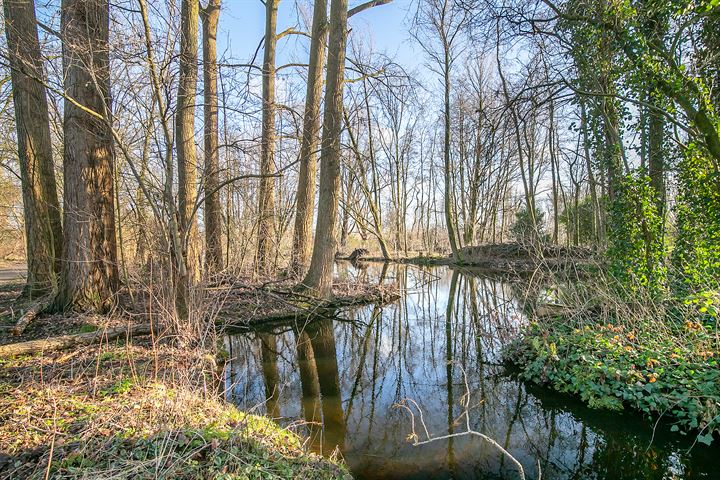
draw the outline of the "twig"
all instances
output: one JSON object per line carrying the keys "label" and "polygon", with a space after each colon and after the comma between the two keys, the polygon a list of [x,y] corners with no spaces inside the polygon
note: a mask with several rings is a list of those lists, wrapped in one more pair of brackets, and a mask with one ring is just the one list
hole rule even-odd
{"label": "twig", "polygon": [[54,453],[55,440],[57,433],[57,403],[53,397],[53,435],[52,435],[47,464],[44,478],[47,480],[49,479],[52,462],[53,457]]}
{"label": "twig", "polygon": [[[470,391],[466,373],[462,366],[459,366],[463,374],[466,392],[461,399],[464,409],[461,415],[466,417],[466,431],[454,433],[437,437],[432,437],[429,432],[425,423],[422,410],[417,403],[412,399],[407,398],[394,405],[399,408],[403,408],[409,412],[411,416],[411,432],[408,438],[413,440],[413,446],[418,446],[428,444],[436,441],[463,436],[477,436],[494,446],[508,458],[516,466],[520,480],[525,480],[525,474],[523,466],[518,460],[496,441],[490,437],[474,430],[470,426],[469,411]],[[426,440],[420,440],[416,432],[415,415],[411,408],[408,406],[408,402],[415,406],[419,414],[420,419],[420,423],[424,431]]]}

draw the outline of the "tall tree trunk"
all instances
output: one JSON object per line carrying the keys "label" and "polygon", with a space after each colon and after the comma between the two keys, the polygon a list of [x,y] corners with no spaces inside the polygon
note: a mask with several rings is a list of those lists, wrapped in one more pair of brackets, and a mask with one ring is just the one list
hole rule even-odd
{"label": "tall tree trunk", "polygon": [[559,162],[556,142],[555,119],[555,114],[554,101],[551,99],[549,106],[549,119],[548,142],[551,164],[552,194],[553,216],[553,233],[552,238],[553,244],[557,245],[559,234],[559,200],[558,187],[560,180]]}
{"label": "tall tree trunk", "polygon": [[[262,91],[263,106],[262,111],[262,129],[260,175],[271,175],[275,169],[275,65],[276,43],[276,29],[279,0],[266,0],[266,18],[264,44],[265,43],[262,73],[263,78]],[[262,177],[259,183],[259,198],[257,244],[257,268],[262,273],[268,273],[271,268],[270,264],[273,260],[274,218],[275,205],[274,178],[270,177]]]}
{"label": "tall tree trunk", "polygon": [[332,269],[337,241],[337,222],[339,202],[340,176],[340,139],[342,130],[344,73],[347,36],[347,0],[331,0],[329,44],[333,46],[328,55],[325,102],[321,154],[320,161],[321,165],[320,180],[319,208],[310,268],[302,283],[306,287],[321,297],[328,298],[332,296]]}
{"label": "tall tree trunk", "polygon": [[477,111],[478,115],[475,132],[475,138],[473,148],[473,154],[472,175],[470,181],[469,203],[467,220],[464,226],[464,243],[469,246],[475,241],[478,212],[479,208],[481,176],[482,172],[481,162],[483,153],[482,148],[483,103],[481,97]]}
{"label": "tall tree trunk", "polygon": [[[109,63],[109,0],[63,0],[61,6],[61,27],[63,43],[64,90],[67,96],[64,107],[64,238],[60,284],[55,306],[61,309],[70,308],[86,311],[105,311],[113,304],[114,294],[119,287],[114,206],[114,145],[111,129],[107,121],[111,111]],[[102,120],[84,110],[74,102],[102,115]]]}
{"label": "tall tree trunk", "polygon": [[[600,99],[603,119],[604,161],[607,174],[607,183],[608,201],[613,202],[616,197],[617,184],[620,180],[622,175],[622,168],[621,164],[622,152],[622,145],[619,136],[619,117],[617,101],[614,97],[608,96],[609,97]],[[614,92],[615,88],[611,83],[605,83],[609,91]]]}
{"label": "tall tree trunk", "polygon": [[665,122],[661,113],[653,110],[648,110],[648,172],[654,192],[656,204],[659,214],[664,218],[666,197],[665,178],[665,151],[664,146],[665,126]]}
{"label": "tall tree trunk", "polygon": [[[664,220],[666,200],[665,173],[665,158],[666,152],[664,148],[665,126],[665,118],[660,110],[664,105],[658,100],[660,96],[655,82],[651,82],[649,91],[646,96],[649,102],[654,108],[647,109],[647,161],[649,175],[658,213]],[[651,14],[646,26],[652,44],[660,46],[664,43],[668,25],[658,14]],[[648,2],[648,9],[652,4]]]}
{"label": "tall tree trunk", "polygon": [[195,110],[195,100],[197,85],[199,0],[182,0],[181,17],[180,61],[177,100],[177,110],[175,120],[175,138],[177,157],[178,180],[179,224],[182,258],[177,264],[177,308],[181,318],[187,315],[190,288],[199,278],[199,252],[197,218],[193,215],[197,194],[196,188],[197,178],[197,159],[194,132]]}
{"label": "tall tree trunk", "polygon": [[453,259],[460,260],[460,255],[458,245],[456,230],[456,219],[454,205],[454,196],[452,190],[451,167],[450,151],[451,145],[451,127],[450,104],[450,88],[451,90],[450,67],[451,63],[449,49],[446,41],[445,43],[443,72],[444,92],[444,150],[443,154],[444,158],[444,209],[446,226]]}
{"label": "tall tree trunk", "polygon": [[216,41],[218,21],[220,12],[221,0],[209,0],[208,5],[201,11],[203,35],[204,119],[204,187],[205,191],[204,206],[204,215],[206,250],[205,254],[206,264],[206,271],[210,274],[215,273],[223,267],[222,237],[222,212],[220,202],[219,183],[218,112],[218,94],[217,90],[218,74]]}
{"label": "tall tree trunk", "polygon": [[579,97],[580,109],[580,128],[582,135],[586,170],[588,175],[589,189],[592,203],[593,219],[593,241],[602,245],[605,241],[604,226],[602,208],[597,190],[597,183],[595,178],[594,169],[590,152],[590,141],[588,129],[588,121],[586,109],[586,102],[584,98]]}
{"label": "tall tree trunk", "polygon": [[54,170],[46,93],[42,83],[44,73],[37,31],[34,0],[4,0],[5,28],[11,72],[16,123],[18,154],[22,187],[26,240],[27,278],[23,294],[31,296],[56,290],[62,249],[62,229]]}
{"label": "tall tree trunk", "polygon": [[322,92],[322,69],[325,57],[325,42],[327,34],[327,0],[315,0],[313,16],[305,107],[303,121],[303,129],[300,150],[300,164],[297,194],[297,202],[294,228],[291,270],[298,275],[304,274],[310,258],[311,232],[314,208],[316,184],[318,138],[320,133],[320,104]]}

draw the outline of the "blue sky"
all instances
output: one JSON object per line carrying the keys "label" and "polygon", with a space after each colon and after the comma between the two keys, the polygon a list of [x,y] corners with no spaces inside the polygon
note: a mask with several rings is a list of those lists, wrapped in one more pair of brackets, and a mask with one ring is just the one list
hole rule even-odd
{"label": "blue sky", "polygon": [[[413,0],[395,0],[390,4],[372,8],[354,16],[350,20],[352,35],[370,37],[376,51],[385,52],[403,66],[411,68],[423,63],[422,53],[412,40],[408,32],[408,27],[414,7]],[[220,19],[218,45],[219,53],[225,51],[226,56],[238,61],[246,61],[250,59],[264,33],[265,7],[259,0],[224,0]],[[311,18],[312,8],[310,0],[281,0],[278,13],[278,33],[290,27],[302,27],[302,23],[298,23],[298,7],[308,13],[308,18]],[[278,46],[277,65],[293,60],[301,61],[306,57],[308,38],[293,36],[281,40]],[[365,0],[350,0],[350,7],[363,3]],[[258,64],[262,56],[262,49],[259,53]]]}

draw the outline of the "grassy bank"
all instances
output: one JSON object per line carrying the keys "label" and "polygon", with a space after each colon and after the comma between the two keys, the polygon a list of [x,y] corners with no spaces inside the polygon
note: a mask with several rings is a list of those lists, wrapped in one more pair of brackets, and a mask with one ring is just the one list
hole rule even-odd
{"label": "grassy bank", "polygon": [[521,378],[538,384],[547,385],[556,390],[578,395],[591,407],[614,409],[634,409],[653,419],[663,417],[672,422],[671,430],[696,437],[697,442],[708,444],[718,440],[720,429],[720,380],[718,331],[696,321],[682,320],[673,321],[645,320],[637,316],[617,315],[589,317],[578,315],[571,318],[546,318],[532,322],[506,352],[506,357],[519,367]]}
{"label": "grassy bank", "polygon": [[[323,479],[344,478],[348,474],[340,464],[305,451],[300,438],[265,418],[244,413],[218,399],[210,383],[203,390],[201,381],[193,388],[167,367],[182,368],[182,364],[200,364],[207,360],[185,352],[126,345],[108,345],[49,357],[32,357],[3,360],[0,388],[0,448],[4,453],[0,473],[3,478],[92,478],[168,478],[195,479],[308,478]],[[158,376],[151,374],[159,365]]]}
{"label": "grassy bank", "polygon": [[[169,336],[160,336],[156,330],[155,335],[95,344],[44,354],[0,359],[0,479],[88,478],[141,479],[246,479],[291,478],[325,479],[350,478],[340,459],[326,459],[304,449],[303,439],[266,418],[242,412],[222,400],[221,374],[223,362],[210,351],[195,344],[186,346]],[[87,330],[99,331],[131,322],[127,317],[63,316],[56,315],[39,319],[31,325],[24,337],[36,338]]]}

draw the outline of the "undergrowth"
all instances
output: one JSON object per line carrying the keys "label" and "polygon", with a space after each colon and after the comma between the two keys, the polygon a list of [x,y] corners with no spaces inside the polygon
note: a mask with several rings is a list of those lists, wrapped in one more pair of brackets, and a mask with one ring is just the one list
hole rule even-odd
{"label": "undergrowth", "polygon": [[526,328],[522,336],[507,349],[506,357],[520,368],[520,377],[531,382],[549,385],[557,391],[578,394],[590,407],[616,409],[629,408],[639,410],[652,419],[662,416],[672,421],[671,429],[686,435],[695,435],[698,442],[710,445],[720,431],[720,369],[718,365],[718,331],[696,320],[661,321],[657,319],[650,320],[634,317],[623,322],[617,319],[594,320],[577,316],[570,319],[552,318],[535,321]]}

